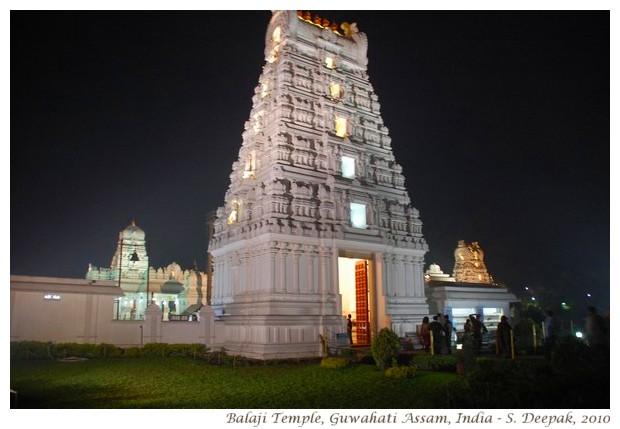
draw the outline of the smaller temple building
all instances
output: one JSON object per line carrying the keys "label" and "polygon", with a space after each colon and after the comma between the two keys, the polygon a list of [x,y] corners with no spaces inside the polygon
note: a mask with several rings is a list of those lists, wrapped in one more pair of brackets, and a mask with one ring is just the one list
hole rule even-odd
{"label": "smaller temple building", "polygon": [[431,314],[441,313],[449,315],[458,332],[462,332],[464,323],[471,314],[480,314],[483,322],[489,331],[494,331],[502,315],[509,316],[511,307],[515,304],[520,302],[516,296],[497,284],[489,273],[484,261],[484,253],[477,242],[467,243],[463,240],[459,240],[454,253],[455,262],[452,275],[445,274],[437,264],[431,264],[425,275],[425,294],[428,300]]}
{"label": "smaller temple building", "polygon": [[117,247],[109,268],[100,268],[89,264],[85,279],[95,282],[101,280],[117,282],[124,294],[115,298],[115,302],[113,318],[117,320],[143,320],[148,301],[155,303],[162,308],[164,320],[173,320],[181,316],[190,316],[195,314],[206,301],[206,274],[196,270],[183,270],[178,264],[174,262],[163,268],[156,269],[149,266],[149,259],[146,248],[145,232],[132,221],[131,225],[120,232]]}

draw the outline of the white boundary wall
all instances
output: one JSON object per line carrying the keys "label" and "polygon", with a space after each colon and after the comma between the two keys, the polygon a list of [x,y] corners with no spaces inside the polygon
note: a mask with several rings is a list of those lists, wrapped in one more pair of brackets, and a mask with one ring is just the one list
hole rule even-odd
{"label": "white boundary wall", "polygon": [[210,306],[203,306],[199,313],[199,321],[192,322],[182,321],[162,321],[162,311],[155,303],[147,308],[145,320],[126,321],[122,320],[113,320],[115,297],[124,295],[122,291],[115,282],[60,278],[23,276],[11,276],[10,303],[10,341],[41,341],[87,343],[95,344],[106,343],[124,347],[138,346],[149,343],[201,343],[212,349],[218,349],[224,341],[217,341],[218,335],[222,339],[224,332],[223,324],[216,322],[214,314]]}

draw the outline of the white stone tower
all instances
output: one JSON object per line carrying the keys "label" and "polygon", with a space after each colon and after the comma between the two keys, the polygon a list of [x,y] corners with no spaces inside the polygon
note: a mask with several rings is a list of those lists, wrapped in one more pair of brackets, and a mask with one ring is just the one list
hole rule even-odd
{"label": "white stone tower", "polygon": [[[225,325],[226,349],[233,353],[261,359],[321,356],[320,335],[333,338],[336,333],[346,332],[344,321],[347,312],[354,311],[357,319],[357,344],[369,343],[374,331],[390,326],[399,336],[414,330],[428,312],[423,280],[424,255],[428,248],[423,236],[418,211],[411,206],[400,165],[394,160],[387,128],[380,115],[380,105],[367,76],[367,38],[354,24],[337,27],[326,20],[291,11],[274,11],[266,33],[265,64],[253,97],[253,106],[244,130],[238,159],[234,164],[224,206],[218,208],[210,250],[214,266],[213,306]],[[343,258],[354,258],[356,269],[349,282],[343,275]]]}

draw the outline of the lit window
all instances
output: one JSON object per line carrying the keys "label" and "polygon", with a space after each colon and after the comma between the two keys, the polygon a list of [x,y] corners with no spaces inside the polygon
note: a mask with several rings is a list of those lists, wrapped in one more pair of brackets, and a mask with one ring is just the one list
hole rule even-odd
{"label": "lit window", "polygon": [[325,66],[330,69],[334,69],[336,67],[335,62],[335,60],[331,57],[327,56],[325,59]]}
{"label": "lit window", "polygon": [[343,156],[341,161],[341,165],[342,175],[343,177],[352,179],[355,178],[355,159],[350,157]]}
{"label": "lit window", "polygon": [[346,118],[336,117],[335,120],[335,129],[336,135],[343,138],[347,136],[347,120]]}
{"label": "lit window", "polygon": [[233,202],[232,207],[232,209],[227,221],[228,224],[230,225],[237,222],[238,220],[238,204],[237,202]]}
{"label": "lit window", "polygon": [[237,210],[235,209],[233,209],[230,214],[228,218],[228,222],[226,222],[230,225],[236,222],[237,220]]}
{"label": "lit window", "polygon": [[351,203],[350,206],[351,221],[351,225],[356,228],[367,228],[366,219],[366,205],[357,203]]}
{"label": "lit window", "polygon": [[332,98],[336,100],[340,100],[341,99],[343,95],[343,91],[339,84],[335,83],[330,83],[330,94]]}

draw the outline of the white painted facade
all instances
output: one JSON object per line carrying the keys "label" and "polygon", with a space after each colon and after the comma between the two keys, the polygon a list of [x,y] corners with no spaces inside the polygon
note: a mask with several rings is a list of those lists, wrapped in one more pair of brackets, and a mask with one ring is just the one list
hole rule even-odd
{"label": "white painted facade", "polygon": [[217,348],[223,341],[223,329],[217,329],[213,311],[210,306],[203,306],[199,312],[199,321],[164,321],[161,308],[153,303],[147,310],[144,320],[115,320],[115,298],[124,294],[116,282],[12,275],[10,279],[10,341],[18,341],[71,342],[97,344],[105,343],[125,347],[139,346],[149,343],[201,343],[212,349]]}
{"label": "white painted facade", "polygon": [[238,160],[234,163],[224,205],[218,209],[213,238],[209,246],[214,266],[213,307],[226,325],[226,349],[236,354],[257,358],[275,358],[321,356],[320,335],[332,336],[345,331],[338,271],[338,257],[365,258],[369,267],[368,285],[371,331],[390,326],[399,336],[409,331],[428,312],[423,279],[424,254],[429,249],[422,235],[419,213],[411,205],[400,166],[393,156],[390,137],[381,117],[379,102],[366,73],[367,38],[353,23],[344,35],[302,19],[293,11],[274,11],[266,33],[265,64],[253,97],[253,106],[243,134]]}

